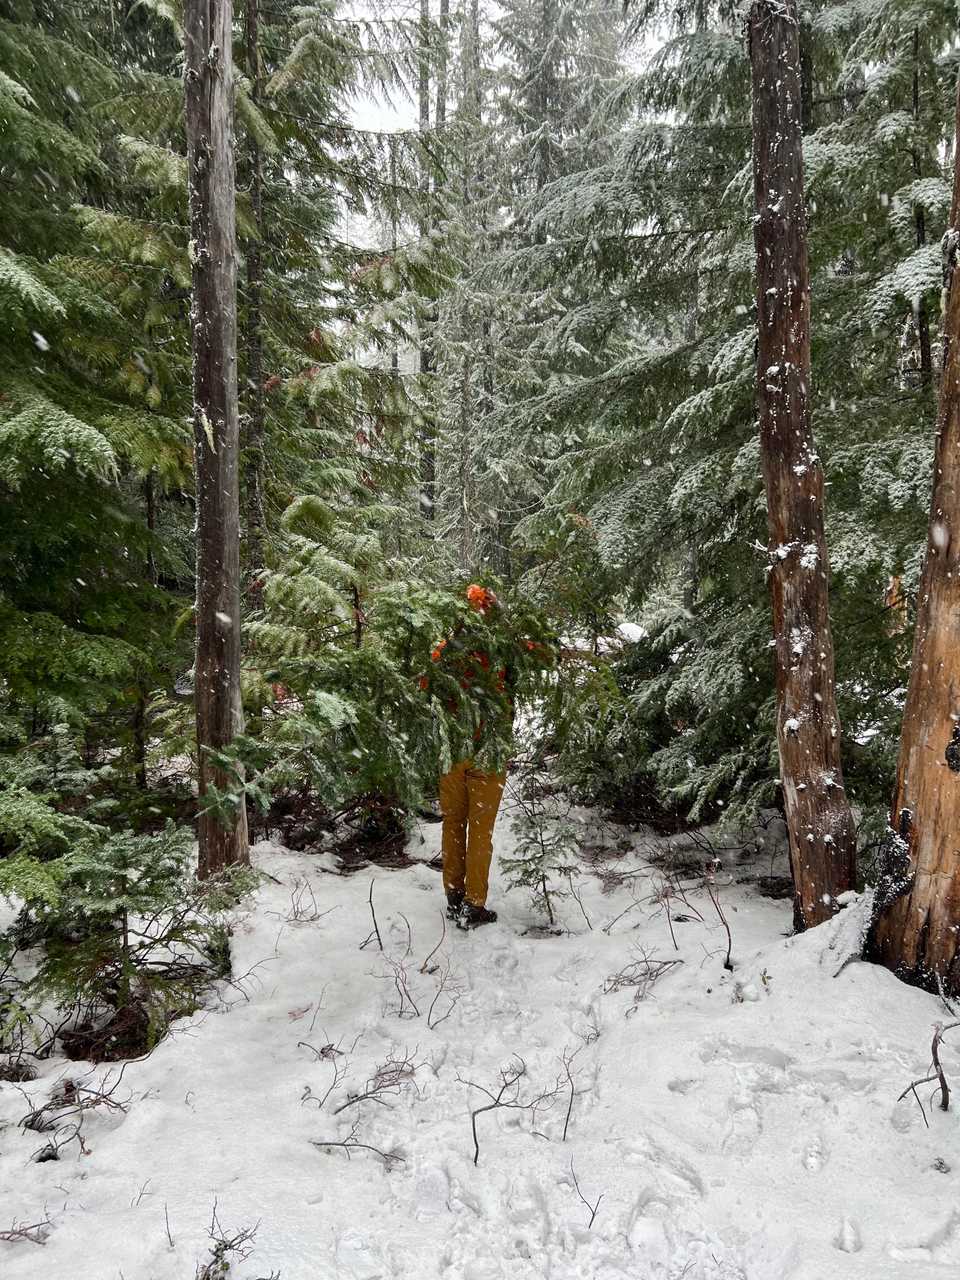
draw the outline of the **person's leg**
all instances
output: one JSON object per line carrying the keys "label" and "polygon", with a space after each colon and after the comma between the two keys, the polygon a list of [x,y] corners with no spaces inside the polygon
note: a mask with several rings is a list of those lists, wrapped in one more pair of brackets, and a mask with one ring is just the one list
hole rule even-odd
{"label": "person's leg", "polygon": [[482,909],[486,902],[492,853],[493,832],[505,784],[505,774],[485,773],[470,768],[466,772],[466,787],[469,799],[469,818],[467,831],[465,897],[466,903]]}
{"label": "person's leg", "polygon": [[466,774],[469,762],[461,761],[439,780],[439,798],[442,817],[442,847],[443,887],[449,898],[451,894],[463,894],[465,886],[468,809],[468,797],[466,783]]}

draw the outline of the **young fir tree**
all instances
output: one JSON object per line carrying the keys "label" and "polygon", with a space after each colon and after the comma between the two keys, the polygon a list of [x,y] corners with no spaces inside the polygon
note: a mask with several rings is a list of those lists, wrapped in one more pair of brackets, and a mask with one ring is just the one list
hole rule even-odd
{"label": "young fir tree", "polygon": [[[622,673],[632,688],[632,733],[616,720],[617,752],[631,753],[659,801],[695,820],[722,814],[747,818],[776,799],[773,702],[763,559],[753,547],[765,544],[754,408],[753,252],[746,50],[730,5],[687,7],[668,15],[672,34],[611,99],[635,112],[611,139],[611,159],[552,182],[538,203],[561,293],[542,336],[565,360],[513,413],[518,435],[547,421],[571,441],[547,469],[544,501],[520,530],[532,542],[551,537],[557,550],[553,581],[585,581],[584,618],[596,613],[597,598],[637,610],[649,634]],[[881,25],[846,7],[823,7],[807,27],[805,152],[809,202],[815,410],[830,496],[828,515],[841,720],[848,728],[843,761],[850,792],[874,821],[885,792],[897,716],[895,699],[910,632],[883,602],[893,576],[909,591],[916,581],[931,407],[901,343],[919,295],[932,315],[937,281],[916,263],[916,205],[923,205],[927,234],[935,245],[946,218],[937,159],[944,133],[942,50],[945,12],[937,5],[919,23],[920,95],[914,112],[915,10],[886,5]],[[660,26],[664,15],[653,5],[634,10],[639,32]],[[929,178],[917,186],[911,152],[917,148]],[[829,25],[850,23],[840,43]],[[904,151],[902,128],[918,143]]]}

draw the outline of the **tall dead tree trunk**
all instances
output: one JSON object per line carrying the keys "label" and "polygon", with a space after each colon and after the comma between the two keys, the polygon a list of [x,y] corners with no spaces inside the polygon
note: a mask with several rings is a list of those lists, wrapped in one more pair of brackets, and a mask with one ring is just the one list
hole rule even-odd
{"label": "tall dead tree trunk", "polygon": [[796,0],[753,0],[748,22],[753,89],[753,147],[758,325],[758,395],[762,463],[767,499],[778,702],[777,728],[781,776],[795,890],[794,922],[799,929],[820,923],[837,911],[836,895],[853,887],[856,849],[854,826],[841,775],[839,723],[834,688],[834,658],[828,608],[828,560],[825,540],[823,474],[813,441],[810,402],[810,288],[803,184],[799,34]]}
{"label": "tall dead tree trunk", "polygon": [[[430,11],[429,0],[420,0],[418,82],[419,134],[426,154],[429,148],[430,116]],[[421,512],[426,520],[434,519],[436,496],[436,433],[432,402],[424,415],[421,432],[420,497]],[[426,385],[435,367],[432,339],[432,331],[436,321],[435,308],[430,307],[420,331],[419,372]],[[423,241],[429,236],[431,221],[428,210],[430,195],[430,167],[424,157],[421,184],[423,206],[420,219],[420,234]]]}
{"label": "tall dead tree trunk", "polygon": [[438,143],[442,144],[443,140],[441,132],[446,124],[448,65],[449,11],[449,0],[440,0],[438,29],[439,41],[437,69],[437,92],[435,114],[436,126],[438,133]]}
{"label": "tall dead tree trunk", "polygon": [[[466,575],[474,572],[477,558],[477,535],[475,515],[474,434],[476,427],[475,351],[479,338],[477,318],[465,297],[461,305],[461,338],[463,349],[461,370],[459,464],[458,480],[460,504],[459,535],[461,568]],[[463,7],[461,38],[462,90],[462,111],[467,133],[463,173],[463,204],[466,222],[474,247],[480,244],[479,190],[477,157],[481,146],[482,109],[479,0],[470,0]]]}
{"label": "tall dead tree trunk", "polygon": [[[245,446],[244,487],[248,569],[253,576],[252,595],[255,603],[259,602],[264,518],[263,505],[263,467],[265,415],[263,380],[262,282],[263,198],[263,164],[261,148],[252,134],[247,141],[250,172],[250,198],[255,234],[247,239],[245,246],[246,272],[246,382],[244,394]],[[262,95],[261,68],[259,46],[259,0],[245,0],[244,19],[245,57],[253,101],[259,105]]]}
{"label": "tall dead tree trunk", "polygon": [[[197,566],[195,691],[201,807],[212,785],[225,793],[232,780],[211,761],[210,754],[228,747],[242,727],[240,692],[239,436],[237,389],[236,256],[234,148],[232,88],[232,0],[186,0],[184,19],[186,67],[185,84],[193,292],[191,313],[197,521]],[[249,860],[245,805],[241,802],[232,818],[202,812],[199,823],[199,874],[206,877],[232,864]]]}
{"label": "tall dead tree trunk", "polygon": [[868,950],[907,981],[960,996],[960,286],[956,279],[960,218],[960,85],[958,81],[953,201],[949,229],[944,242],[946,303],[943,366],[938,409],[933,491],[926,553],[920,584],[911,675],[906,700],[891,824],[892,830],[878,892],[878,912]]}

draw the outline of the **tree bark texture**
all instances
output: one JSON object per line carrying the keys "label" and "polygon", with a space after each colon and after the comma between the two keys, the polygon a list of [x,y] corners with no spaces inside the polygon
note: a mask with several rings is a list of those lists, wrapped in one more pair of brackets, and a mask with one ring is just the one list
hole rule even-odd
{"label": "tree bark texture", "polygon": [[856,840],[840,765],[840,728],[835,699],[834,658],[828,608],[828,561],[824,531],[824,489],[822,468],[813,441],[810,402],[810,286],[803,184],[800,55],[796,0],[754,0],[748,21],[753,88],[753,147],[758,325],[758,396],[762,465],[767,499],[777,686],[777,729],[781,776],[795,890],[794,917],[798,929],[820,924],[837,910],[836,896],[854,886]]}
{"label": "tree bark texture", "polygon": [[[933,490],[927,544],[919,591],[913,658],[904,716],[891,825],[890,855],[870,948],[873,955],[908,981],[952,995],[960,994],[960,694],[960,291],[955,272],[960,221],[960,146],[955,146],[953,201],[949,228],[944,241],[946,300],[943,367],[938,410]],[[958,83],[956,138],[960,143],[960,87]]]}
{"label": "tree bark texture", "polygon": [[[239,438],[237,389],[236,252],[234,148],[232,105],[232,0],[186,0],[184,16],[186,66],[185,83],[193,291],[191,312],[197,520],[197,566],[195,694],[201,807],[211,785],[226,791],[230,779],[210,761],[209,752],[228,747],[242,727],[240,688]],[[245,807],[241,801],[235,819],[225,826],[213,813],[202,814],[199,823],[199,871],[202,877],[214,874],[230,864],[249,861]]]}
{"label": "tree bark texture", "polygon": [[[474,573],[477,557],[477,533],[475,515],[474,437],[476,429],[475,361],[474,352],[480,339],[477,322],[465,298],[461,304],[461,336],[463,347],[461,370],[459,464],[458,486],[460,511],[459,536],[461,569],[466,574]],[[463,173],[463,203],[469,229],[476,235],[475,244],[480,244],[478,163],[475,148],[480,143],[482,120],[481,66],[479,0],[470,0],[464,6],[461,32],[462,108],[469,135],[474,141],[465,151]]]}
{"label": "tree bark texture", "polygon": [[[920,381],[923,388],[929,390],[933,384],[932,350],[929,317],[925,298],[921,295],[917,300],[915,318],[919,349]],[[921,123],[920,74],[920,29],[915,29],[913,39],[914,62],[912,100],[913,116],[916,134],[919,140]],[[926,228],[924,207],[918,203],[914,209],[915,234],[917,248],[922,248],[926,243]],[[918,144],[912,150],[913,172],[918,180],[923,177],[923,163]]]}
{"label": "tree bark texture", "polygon": [[[420,508],[422,516],[429,521],[434,520],[436,500],[436,430],[432,397],[428,395],[429,407],[423,416],[421,433],[420,486]],[[425,147],[429,147],[430,117],[430,50],[431,40],[429,0],[420,0],[419,15],[418,105],[419,109],[418,130]],[[420,329],[419,372],[426,386],[435,368],[433,344],[433,331],[437,318],[435,306],[431,306]],[[424,159],[421,183],[423,203],[423,211],[420,222],[420,235],[425,241],[431,229],[431,219],[428,211],[430,195],[430,166]]]}
{"label": "tree bark texture", "polygon": [[[263,161],[260,147],[255,137],[250,136],[247,141],[250,170],[250,197],[255,233],[245,244],[246,276],[246,382],[244,400],[246,432],[244,478],[248,569],[252,573],[254,584],[259,584],[262,569],[263,505],[263,470],[265,415],[263,363],[262,301],[263,183]],[[253,101],[259,105],[262,95],[259,44],[259,0],[245,0],[244,17],[244,36],[246,65]],[[258,585],[254,585],[251,593],[254,603],[259,603],[261,592]]]}

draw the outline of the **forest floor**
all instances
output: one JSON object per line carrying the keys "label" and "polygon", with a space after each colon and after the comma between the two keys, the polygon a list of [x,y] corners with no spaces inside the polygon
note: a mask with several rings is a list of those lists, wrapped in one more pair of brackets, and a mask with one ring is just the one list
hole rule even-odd
{"label": "forest floor", "polygon": [[[673,905],[676,951],[658,891],[664,876],[647,858],[665,845],[637,835],[591,849],[578,884],[585,913],[569,897],[558,906],[566,933],[525,932],[538,922],[522,892],[505,893],[495,872],[491,900],[501,912],[498,924],[467,933],[451,929],[423,972],[442,931],[440,876],[432,866],[440,828],[428,824],[411,844],[412,867],[335,876],[333,861],[259,845],[255,861],[270,876],[234,925],[235,986],[225,986],[205,1012],[180,1022],[146,1060],[127,1064],[117,1092],[127,1109],[88,1114],[82,1136],[55,1163],[32,1160],[44,1136],[19,1127],[27,1094],[38,1106],[67,1077],[116,1082],[120,1067],[47,1061],[35,1082],[0,1087],[0,1228],[50,1218],[45,1244],[0,1242],[0,1275],[11,1280],[193,1280],[210,1257],[213,1214],[226,1238],[256,1228],[245,1248],[228,1254],[230,1280],[431,1280],[915,1280],[956,1275],[960,1264],[960,1124],[920,1092],[929,1128],[914,1097],[896,1101],[910,1082],[927,1074],[932,1025],[943,1016],[939,1002],[865,963],[842,964],[854,947],[863,905],[854,901],[831,925],[790,938],[790,903],[760,898],[733,853],[715,879],[733,940],[733,972],[724,971],[726,935],[701,878]],[[475,1165],[471,1118],[523,1064],[523,1073],[502,1099],[519,1105],[478,1115],[479,1161]],[[680,959],[646,988],[622,983]],[[383,951],[369,935],[371,876]],[[499,848],[510,848],[509,810],[497,827]],[[948,1046],[944,1063],[960,1079],[957,1050]],[[385,1093],[357,1101],[379,1082]]]}

